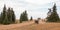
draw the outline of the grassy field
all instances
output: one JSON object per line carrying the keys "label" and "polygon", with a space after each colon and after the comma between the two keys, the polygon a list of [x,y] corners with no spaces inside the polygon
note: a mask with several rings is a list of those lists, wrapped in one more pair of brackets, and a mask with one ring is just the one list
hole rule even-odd
{"label": "grassy field", "polygon": [[6,25],[0,25],[0,30],[60,30],[60,23],[42,23],[42,22],[38,24],[36,24],[32,21],[30,21],[28,22],[16,24]]}

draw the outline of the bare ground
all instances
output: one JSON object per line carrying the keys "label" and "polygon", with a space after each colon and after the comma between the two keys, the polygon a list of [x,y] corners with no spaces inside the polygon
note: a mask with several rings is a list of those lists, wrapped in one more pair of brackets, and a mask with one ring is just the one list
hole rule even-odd
{"label": "bare ground", "polygon": [[0,30],[60,30],[60,23],[48,23],[42,22],[40,23],[39,21],[39,24],[35,24],[33,21],[29,21],[31,22],[28,22],[17,24],[5,25],[0,25]]}

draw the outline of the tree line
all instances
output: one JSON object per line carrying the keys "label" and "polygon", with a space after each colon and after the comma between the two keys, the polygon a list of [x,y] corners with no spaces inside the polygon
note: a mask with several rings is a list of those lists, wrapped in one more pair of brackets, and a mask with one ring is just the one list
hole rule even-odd
{"label": "tree line", "polygon": [[[10,24],[15,23],[16,17],[15,18],[15,14],[12,7],[11,9],[10,6],[7,10],[6,5],[4,5],[3,10],[0,15],[0,24]],[[28,16],[27,11],[23,11],[25,12],[21,13],[20,19],[20,23],[23,21],[28,21]]]}
{"label": "tree line", "polygon": [[[0,15],[0,24],[10,24],[15,23],[16,18],[15,14],[13,10],[14,9],[9,7],[7,10],[6,5],[4,5],[3,10]],[[50,8],[48,14],[47,12],[48,16],[46,17],[47,21],[45,22],[59,22],[60,20],[59,19],[59,15],[58,17],[56,5],[55,3],[54,5],[51,10]],[[24,21],[28,21],[28,15],[26,10],[22,13],[21,13],[19,22],[22,23]],[[31,15],[30,21],[34,19],[33,18]]]}

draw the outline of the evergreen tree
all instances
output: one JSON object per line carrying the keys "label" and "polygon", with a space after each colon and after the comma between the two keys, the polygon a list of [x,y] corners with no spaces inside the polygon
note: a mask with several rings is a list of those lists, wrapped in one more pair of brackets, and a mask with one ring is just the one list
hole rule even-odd
{"label": "evergreen tree", "polygon": [[9,24],[7,16],[6,6],[4,4],[3,11],[1,14],[0,19],[1,17],[0,23],[3,24]]}
{"label": "evergreen tree", "polygon": [[0,25],[1,23],[1,13],[0,15]]}
{"label": "evergreen tree", "polygon": [[3,24],[6,25],[10,24],[10,21],[8,21],[7,14],[6,12],[5,20],[4,18]]}
{"label": "evergreen tree", "polygon": [[20,22],[21,24],[23,19],[22,15],[24,14],[21,14],[20,18]]}
{"label": "evergreen tree", "polygon": [[5,21],[9,18],[7,18],[6,6],[4,5],[3,11],[1,17],[2,17],[1,21],[2,20],[1,22],[2,24],[9,23]]}
{"label": "evergreen tree", "polygon": [[25,19],[23,20],[28,21],[28,18],[27,11],[24,12],[24,17]]}
{"label": "evergreen tree", "polygon": [[15,15],[13,10],[14,9],[9,7],[7,11],[5,4],[3,8],[3,9],[3,11],[0,15],[0,23],[3,24],[8,24],[15,23]]}
{"label": "evergreen tree", "polygon": [[8,20],[11,24],[12,22],[12,17],[11,10],[12,9],[8,8],[7,13]]}
{"label": "evergreen tree", "polygon": [[6,6],[4,4],[2,15],[2,23],[4,21],[6,14]]}
{"label": "evergreen tree", "polygon": [[34,19],[32,17],[31,15],[30,21]]}
{"label": "evergreen tree", "polygon": [[15,23],[15,15],[12,7],[11,10],[12,22]]}
{"label": "evergreen tree", "polygon": [[59,21],[59,17],[56,11],[57,11],[56,6],[56,4],[54,4],[53,8],[53,12],[51,14],[47,19],[49,20],[46,21],[51,22],[55,22]]}
{"label": "evergreen tree", "polygon": [[1,25],[3,21],[2,18],[3,16],[2,15],[3,13],[1,12],[0,17],[0,21]]}
{"label": "evergreen tree", "polygon": [[15,23],[15,15],[13,9],[14,8],[8,8],[7,15],[8,13],[8,19],[10,22],[11,23]]}
{"label": "evergreen tree", "polygon": [[28,21],[27,11],[26,11],[22,13],[20,17],[20,21],[22,22],[23,21]]}

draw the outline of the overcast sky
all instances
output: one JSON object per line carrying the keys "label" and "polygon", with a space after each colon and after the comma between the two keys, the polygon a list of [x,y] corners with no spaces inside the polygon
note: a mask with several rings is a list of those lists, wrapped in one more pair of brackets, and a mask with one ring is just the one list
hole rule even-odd
{"label": "overcast sky", "polygon": [[26,10],[27,10],[28,16],[30,19],[31,15],[34,19],[40,17],[41,18],[45,18],[47,16],[48,8],[52,8],[55,2],[57,6],[57,10],[59,15],[60,16],[59,12],[60,14],[60,0],[0,0],[0,13],[2,10],[5,3],[6,6],[8,10],[8,7],[10,7],[14,9],[16,17],[17,18],[19,19],[22,12]]}

